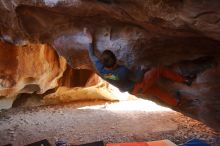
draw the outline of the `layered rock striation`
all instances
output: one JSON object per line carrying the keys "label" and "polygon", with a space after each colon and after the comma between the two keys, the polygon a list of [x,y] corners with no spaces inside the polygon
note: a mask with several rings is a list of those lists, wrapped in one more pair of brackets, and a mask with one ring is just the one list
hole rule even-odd
{"label": "layered rock striation", "polygon": [[0,76],[0,94],[1,98],[6,97],[6,100],[10,100],[14,97],[21,93],[33,93],[42,94],[46,92],[47,90],[52,89],[58,86],[58,81],[62,76],[66,68],[66,62],[64,58],[58,56],[56,52],[50,46],[41,44],[30,44],[23,46],[16,46],[8,43],[0,42],[0,71],[1,69]]}
{"label": "layered rock striation", "polygon": [[[30,42],[41,43],[46,43],[53,47],[59,55],[64,57],[69,65],[74,69],[89,69],[95,71],[90,62],[87,51],[88,45],[87,39],[83,36],[83,28],[86,27],[95,32],[96,46],[96,52],[98,56],[103,50],[108,49],[112,50],[116,55],[120,63],[124,64],[130,68],[134,66],[141,65],[147,67],[164,64],[171,67],[184,76],[194,76],[196,77],[191,87],[183,85],[171,83],[165,80],[158,83],[175,93],[177,91],[181,93],[183,99],[189,99],[193,102],[182,107],[175,109],[192,117],[204,122],[220,131],[220,95],[218,90],[220,86],[219,82],[220,68],[218,64],[220,56],[220,2],[217,0],[205,0],[201,1],[185,0],[159,0],[153,1],[147,0],[141,0],[137,1],[129,0],[122,1],[118,0],[73,0],[75,1],[61,0],[54,1],[46,0],[36,1],[16,0],[6,1],[2,0],[0,3],[0,10],[1,14],[0,23],[0,36],[2,41],[6,41],[14,44],[21,45],[29,44]],[[7,81],[3,81],[5,87],[13,87],[18,82],[15,79],[18,73],[12,70],[6,77]],[[9,54],[11,59],[16,61],[17,52]],[[18,62],[12,60],[9,66],[17,66]],[[39,92],[49,90],[50,86],[43,88],[40,87]],[[9,49],[2,49],[5,51],[14,52]],[[68,82],[63,80],[63,83],[70,85]],[[3,71],[7,66],[3,64]]]}

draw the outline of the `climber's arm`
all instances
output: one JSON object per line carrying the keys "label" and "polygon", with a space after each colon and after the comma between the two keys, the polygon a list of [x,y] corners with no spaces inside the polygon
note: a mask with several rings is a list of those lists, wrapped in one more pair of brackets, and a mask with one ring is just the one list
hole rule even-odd
{"label": "climber's arm", "polygon": [[84,28],[84,33],[88,40],[89,45],[88,48],[89,56],[93,64],[95,64],[96,61],[98,61],[98,59],[96,55],[95,56],[94,47],[94,41],[93,36],[91,32],[86,29],[88,28]]}
{"label": "climber's arm", "polygon": [[94,44],[93,43],[89,43],[88,52],[89,52],[89,56],[93,64],[95,64],[98,60],[99,62],[99,60],[95,54],[94,49]]}
{"label": "climber's arm", "polygon": [[100,61],[95,54],[94,47],[94,41],[93,37],[91,33],[87,31],[86,27],[84,30],[84,34],[87,36],[89,43],[88,50],[90,59],[92,62],[97,71],[100,72],[103,67],[102,63]]}

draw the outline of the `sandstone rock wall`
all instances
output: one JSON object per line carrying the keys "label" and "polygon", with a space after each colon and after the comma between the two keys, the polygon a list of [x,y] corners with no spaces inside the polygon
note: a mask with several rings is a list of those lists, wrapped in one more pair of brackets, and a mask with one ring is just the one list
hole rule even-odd
{"label": "sandstone rock wall", "polygon": [[0,42],[0,97],[1,95],[0,104],[0,109],[5,108],[15,107],[20,106],[33,106],[34,101],[36,105],[49,104],[55,104],[66,102],[84,100],[116,100],[121,99],[112,93],[114,89],[120,96],[119,90],[113,87],[109,87],[109,84],[103,80],[91,70],[82,69],[82,70],[77,69],[73,69],[68,65],[63,57],[59,57],[53,48],[48,45],[42,44],[30,44],[23,46],[16,46],[12,44],[4,42]]}
{"label": "sandstone rock wall", "polygon": [[[196,74],[197,77],[191,87],[167,82],[163,86],[174,92],[179,89],[184,99],[188,98],[194,101],[191,105],[175,109],[181,112],[200,120],[219,130],[220,117],[219,78],[220,72],[218,64],[220,60],[220,8],[220,4],[219,0],[205,0],[201,1],[189,0],[157,0],[153,1],[149,0],[74,0],[76,1],[62,0],[53,1],[47,0],[36,1],[16,0],[7,1],[2,0],[0,3],[0,10],[1,14],[0,23],[0,36],[2,40],[17,44],[27,44],[30,42],[47,43],[53,46],[59,55],[64,56],[70,66],[75,69],[90,69],[94,70],[88,57],[87,48],[88,43],[82,32],[83,28],[87,27],[95,32],[96,44],[96,53],[99,55],[103,50],[108,49],[112,50],[116,55],[120,62],[130,67],[139,65],[152,66],[160,64],[171,66],[183,75]],[[15,82],[15,72],[11,69],[7,78],[9,82],[3,81],[5,86],[11,87]],[[203,61],[200,59],[206,56],[216,63]],[[18,62],[12,61],[9,66],[19,66]],[[14,58],[18,52],[10,53],[10,58]],[[36,85],[30,88],[37,89]],[[32,80],[27,75],[28,81]],[[8,49],[6,52],[12,50]]]}
{"label": "sandstone rock wall", "polygon": [[29,44],[25,46],[16,46],[8,43],[0,42],[0,96],[8,98],[14,97],[20,93],[33,93],[42,94],[48,90],[57,87],[59,78],[61,78],[66,68],[66,62],[64,58],[58,56],[56,52],[48,45],[36,44]]}
{"label": "sandstone rock wall", "polygon": [[79,87],[92,86],[98,84],[98,79],[94,80],[94,82],[90,82],[90,84],[87,84],[88,81],[89,83],[89,79],[90,81],[93,75],[94,77],[94,71],[86,69],[81,69],[83,70],[77,69],[72,69],[68,64],[67,67],[62,77],[63,78],[60,78],[59,82],[59,86],[72,87]]}

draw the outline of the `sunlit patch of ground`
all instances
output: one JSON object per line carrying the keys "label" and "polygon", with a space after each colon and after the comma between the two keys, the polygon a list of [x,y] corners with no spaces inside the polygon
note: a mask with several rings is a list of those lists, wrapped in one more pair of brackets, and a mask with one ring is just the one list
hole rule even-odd
{"label": "sunlit patch of ground", "polygon": [[203,139],[215,146],[220,142],[220,134],[215,132],[210,128],[199,122],[190,118],[186,117],[181,114],[164,107],[162,107],[150,101],[140,99],[136,100],[124,101],[117,102],[93,101],[81,102],[48,106],[21,108],[16,108],[0,112],[0,145],[11,143],[15,146],[19,146],[31,143],[43,139],[48,139],[53,146],[57,139],[61,139],[66,141],[70,144],[76,145],[96,141],[102,140],[106,142],[118,143],[119,142],[144,141],[150,141],[155,140],[168,139],[177,144],[184,142],[192,138],[198,138]]}
{"label": "sunlit patch of ground", "polygon": [[147,100],[140,99],[136,99],[136,100],[125,101],[121,101],[117,103],[112,104],[98,105],[88,106],[77,108],[80,109],[103,109],[111,111],[144,111],[148,112],[159,111],[173,111],[172,109],[161,106],[151,101]]}

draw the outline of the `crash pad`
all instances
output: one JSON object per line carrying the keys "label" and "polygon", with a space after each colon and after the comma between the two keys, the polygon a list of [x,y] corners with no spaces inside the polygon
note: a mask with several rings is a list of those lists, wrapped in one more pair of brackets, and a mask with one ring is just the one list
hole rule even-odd
{"label": "crash pad", "polygon": [[178,146],[172,142],[168,140],[161,140],[159,141],[144,142],[138,142],[124,143],[109,144],[105,145],[107,146]]}
{"label": "crash pad", "polygon": [[[88,144],[76,145],[79,146],[105,146],[103,141],[96,141],[98,142],[86,143]],[[74,146],[75,146],[75,145],[74,144]]]}

